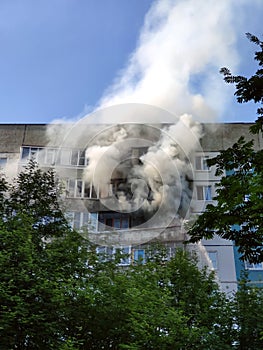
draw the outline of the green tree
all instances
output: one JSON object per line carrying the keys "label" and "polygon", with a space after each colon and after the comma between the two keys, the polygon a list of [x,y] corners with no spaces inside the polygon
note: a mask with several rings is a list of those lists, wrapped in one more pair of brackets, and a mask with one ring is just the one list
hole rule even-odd
{"label": "green tree", "polygon": [[83,341],[83,349],[130,349],[143,350],[154,349],[158,350],[195,349],[231,349],[233,324],[232,311],[232,304],[218,288],[212,275],[205,270],[198,270],[196,263],[186,252],[178,251],[175,257],[168,261],[162,259],[163,254],[155,250],[155,255],[144,264],[134,264],[124,269],[112,268],[113,261],[105,262],[99,273],[94,274],[94,279],[90,280],[88,287],[95,291],[92,304],[86,305],[90,317],[93,322],[83,319],[79,319],[80,325],[84,325],[82,336]]}
{"label": "green tree", "polygon": [[2,177],[0,184],[0,347],[4,350],[21,349],[29,350],[34,349],[84,350],[97,349],[163,350],[200,349],[226,350],[234,348],[243,349],[250,335],[254,337],[253,344],[259,347],[262,330],[262,318],[257,318],[257,330],[252,331],[251,322],[255,322],[252,309],[257,308],[257,316],[262,308],[262,299],[256,299],[260,294],[242,293],[234,300],[230,300],[220,291],[213,274],[204,269],[198,269],[196,260],[186,252],[178,250],[175,256],[168,260],[164,248],[153,245],[149,250],[145,264],[138,262],[124,268],[119,266],[124,254],[117,251],[115,255],[101,256],[93,244],[71,229],[65,220],[58,201],[60,190],[53,171],[44,172],[36,167],[35,163],[30,163],[26,169],[18,175],[17,181],[9,186]]}
{"label": "green tree", "polygon": [[251,131],[254,133],[258,133],[259,131],[263,132],[263,108],[261,107],[263,103],[263,42],[253,35],[249,33],[245,34],[249,40],[260,48],[260,51],[256,51],[254,59],[258,62],[259,68],[255,73],[255,74],[248,78],[239,75],[233,76],[228,68],[222,68],[220,72],[224,75],[224,80],[228,83],[235,83],[236,89],[235,96],[237,96],[237,103],[244,103],[252,101],[261,104],[257,110],[258,118],[253,126],[252,125]]}
{"label": "green tree", "polygon": [[248,281],[245,275],[240,283],[240,287],[235,296],[234,301],[234,309],[233,316],[237,323],[236,342],[235,341],[236,347],[235,348],[239,350],[262,350],[263,334],[263,289],[253,286],[249,285]]}
{"label": "green tree", "polygon": [[83,276],[86,276],[86,253],[79,235],[70,229],[60,209],[58,200],[59,188],[52,171],[44,172],[37,168],[32,161],[25,170],[19,174],[14,184],[8,185],[3,177],[0,181],[0,296],[0,349],[57,349],[68,340],[69,320],[75,300],[72,295],[77,294],[83,283]]}
{"label": "green tree", "polygon": [[[237,246],[243,260],[247,260],[255,263],[263,261],[263,251],[262,247],[263,237],[263,229],[262,225],[263,213],[263,150],[255,151],[253,140],[247,142],[242,134],[238,141],[231,147],[223,151],[216,157],[208,161],[209,166],[216,165],[216,175],[222,176],[221,181],[217,184],[216,197],[215,195],[216,205],[212,204],[208,205],[204,213],[199,216],[189,231],[190,241],[195,242],[203,238],[210,239],[215,233],[223,238],[234,241]],[[248,39],[259,46],[261,50],[255,53],[255,60],[258,61],[260,67],[252,77],[248,79],[242,76],[233,76],[226,67],[221,70],[225,77],[225,82],[236,84],[236,90],[235,94],[239,103],[251,101],[258,103],[262,106],[263,100],[263,42],[251,34],[247,34]],[[257,120],[250,128],[251,133],[256,134],[262,133],[263,123],[263,108],[259,107],[257,111],[259,116]]]}

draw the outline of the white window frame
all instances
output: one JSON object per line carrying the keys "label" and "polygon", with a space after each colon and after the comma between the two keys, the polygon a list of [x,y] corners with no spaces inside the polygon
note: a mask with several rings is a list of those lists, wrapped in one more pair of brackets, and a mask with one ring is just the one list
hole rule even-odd
{"label": "white window frame", "polygon": [[[86,182],[82,179],[65,179],[66,187],[66,193],[67,197],[72,198],[83,198],[98,199],[99,197],[99,193],[97,189],[97,192],[93,185],[92,182],[87,186],[88,183]],[[86,185],[89,190],[89,192],[88,197],[86,194]],[[95,193],[95,196],[93,196],[93,193]]]}
{"label": "white window frame", "polygon": [[119,248],[122,252],[123,254],[127,254],[128,256],[125,258],[121,259],[120,263],[118,264],[123,266],[127,265],[126,266],[131,264],[131,246],[123,246]]}
{"label": "white window frame", "polygon": [[196,199],[202,201],[212,201],[212,186],[210,185],[198,185],[200,184],[196,185]]}
{"label": "white window frame", "polygon": [[[135,263],[140,263],[145,264],[146,260],[146,252],[145,248],[135,248],[133,249],[132,250],[132,261]],[[134,256],[138,254],[135,254],[140,251],[143,251],[143,258],[141,259],[140,260],[138,255],[138,257]]]}
{"label": "white window frame", "polygon": [[[87,165],[88,161],[85,155],[85,150],[81,149],[76,149],[60,148],[58,154],[57,165],[63,166],[78,167],[84,167]],[[72,160],[76,159],[76,161]]]}
{"label": "white window frame", "polygon": [[195,158],[195,170],[198,171],[209,171],[212,169],[207,165],[207,161],[209,158],[209,156],[196,155]]}
{"label": "white window frame", "polygon": [[[22,146],[20,151],[21,157],[20,155],[21,162],[26,162],[31,159],[34,159],[41,164],[50,165],[55,165],[75,167],[85,167],[88,161],[85,155],[85,150],[81,149],[58,148],[50,147],[26,146]],[[22,157],[25,149],[28,149],[28,153],[27,157]],[[76,157],[76,161],[73,165],[73,157],[74,153]]]}
{"label": "white window frame", "polygon": [[245,269],[248,270],[263,270],[263,262],[259,263],[250,263],[247,261],[245,261]]}
{"label": "white window frame", "polygon": [[98,232],[98,213],[81,212],[77,211],[70,211],[65,213],[65,215],[68,222],[72,229],[74,229],[78,230],[84,227],[87,227],[88,231],[91,232]]}
{"label": "white window frame", "polygon": [[0,155],[0,170],[5,168],[5,167],[7,163],[8,158]]}
{"label": "white window frame", "polygon": [[127,266],[131,264],[131,246],[112,247],[113,246],[98,246],[96,249],[97,254],[108,255],[112,257],[116,254],[117,251],[121,251],[124,253],[122,254],[129,255],[125,258],[121,259],[121,260],[118,264],[118,265],[123,266]]}
{"label": "white window frame", "polygon": [[207,251],[208,256],[210,261],[212,265],[214,270],[218,270],[218,252],[216,251]]}

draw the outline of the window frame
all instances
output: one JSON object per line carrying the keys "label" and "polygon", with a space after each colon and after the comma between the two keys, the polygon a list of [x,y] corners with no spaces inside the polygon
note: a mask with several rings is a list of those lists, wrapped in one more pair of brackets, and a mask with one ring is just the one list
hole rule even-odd
{"label": "window frame", "polygon": [[211,166],[210,168],[207,164],[207,160],[211,157],[202,155],[196,155],[195,158],[195,170],[198,171],[207,171],[205,172],[211,171]]}
{"label": "window frame", "polygon": [[87,227],[88,231],[91,232],[98,232],[98,212],[92,212],[94,213],[86,212],[73,211],[69,211],[67,212],[66,212],[65,216],[68,222],[72,229],[79,230],[83,228],[83,227]]}
{"label": "window frame", "polygon": [[70,178],[66,179],[63,180],[66,184],[66,197],[69,198],[81,198],[98,199],[99,197],[99,193],[95,189],[92,183],[93,182],[89,183],[81,178]]}
{"label": "window frame", "polygon": [[81,149],[62,148],[48,147],[36,146],[32,146],[22,145],[20,152],[20,160],[23,164],[29,160],[34,159],[40,164],[43,165],[53,165],[69,167],[84,167],[89,163],[85,155],[85,150]]}
{"label": "window frame", "polygon": [[212,191],[212,186],[210,185],[201,185],[197,184],[196,187],[196,199],[199,201],[211,201],[213,200]]}
{"label": "window frame", "polygon": [[[218,270],[218,252],[215,250],[210,250],[212,251],[207,251],[208,256],[210,261],[212,264],[214,270]],[[215,257],[215,259],[212,258]]]}
{"label": "window frame", "polygon": [[[263,262],[259,263],[250,263],[247,261],[245,261],[245,269],[248,270],[259,271],[263,270]],[[259,266],[260,264],[260,268]]]}
{"label": "window frame", "polygon": [[[130,217],[117,212],[112,212],[110,213],[106,212],[104,213],[100,213],[99,222],[102,231],[106,231],[123,230],[128,230],[130,227]],[[107,220],[112,220],[112,225],[107,224]],[[117,226],[116,223],[119,222],[119,223]]]}
{"label": "window frame", "polygon": [[0,156],[0,170],[5,168],[7,164],[8,160],[8,158],[1,155]]}
{"label": "window frame", "polygon": [[[146,262],[146,250],[143,248],[135,248],[133,249],[132,250],[132,259],[133,263],[141,264],[145,264]],[[143,256],[141,260],[140,257],[140,256],[135,257],[136,253],[138,252],[141,251],[143,252]]]}

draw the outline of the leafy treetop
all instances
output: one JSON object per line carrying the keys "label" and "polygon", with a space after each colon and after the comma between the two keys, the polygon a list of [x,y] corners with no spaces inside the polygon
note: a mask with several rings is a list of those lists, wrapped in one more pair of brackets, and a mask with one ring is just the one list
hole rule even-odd
{"label": "leafy treetop", "polygon": [[[261,50],[255,52],[255,56],[254,59],[259,63],[259,68],[254,75],[249,78],[244,77],[239,75],[235,76],[232,75],[229,69],[224,67],[220,71],[224,76],[225,82],[230,83],[234,83],[236,86],[236,90],[235,94],[237,97],[237,102],[241,103],[245,103],[251,101],[258,103],[263,104],[263,42],[253,35],[249,33],[245,34],[249,40],[259,46]],[[251,128],[251,132],[255,134],[263,130],[263,108],[259,107],[256,112],[259,116],[255,123]]]}

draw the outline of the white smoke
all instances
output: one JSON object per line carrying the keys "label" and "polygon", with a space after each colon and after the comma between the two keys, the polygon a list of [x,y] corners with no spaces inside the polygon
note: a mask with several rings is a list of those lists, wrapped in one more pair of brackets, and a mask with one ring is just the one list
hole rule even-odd
{"label": "white smoke", "polygon": [[103,132],[104,137],[99,137],[99,144],[92,145],[86,149],[86,156],[88,160],[88,165],[85,170],[84,178],[87,182],[92,183],[94,187],[102,193],[106,193],[110,191],[106,188],[110,185],[111,176],[114,170],[119,164],[122,156],[120,151],[117,145],[127,137],[127,133],[124,127],[117,128],[113,127],[109,131]]}
{"label": "white smoke", "polygon": [[223,110],[227,92],[219,72],[220,67],[227,65],[234,69],[238,63],[238,57],[235,46],[236,38],[236,18],[240,6],[242,10],[243,1],[229,0],[216,1],[212,0],[159,0],[154,3],[146,16],[144,25],[141,32],[137,48],[132,54],[127,66],[122,70],[112,86],[106,91],[100,102],[100,108],[121,103],[143,103],[161,107],[177,115],[188,113],[201,121],[210,120]]}
{"label": "white smoke", "polygon": [[[86,155],[89,161],[84,174],[84,179],[93,183],[107,198],[107,191],[114,176],[124,178],[126,183],[115,195],[114,201],[110,200],[104,200],[104,204],[111,210],[123,210],[133,212],[140,210],[147,214],[157,213],[155,225],[163,225],[170,222],[176,217],[185,217],[189,210],[193,192],[188,183],[193,180],[193,170],[191,164],[192,153],[197,149],[202,132],[200,124],[193,121],[189,115],[183,115],[176,123],[159,130],[159,136],[157,140],[152,139],[151,145],[140,158],[140,164],[132,164],[131,156],[127,156],[132,148],[135,147],[149,145],[142,137],[136,139],[129,137],[140,134],[141,127],[137,125],[124,124],[120,126],[112,128],[111,136],[115,139],[108,145],[104,145],[102,141],[103,137],[100,135],[98,143],[87,148]],[[149,128],[148,132],[150,139],[152,135],[152,128]],[[110,130],[106,130],[106,142]],[[125,168],[124,161],[128,161]]]}
{"label": "white smoke", "polygon": [[[165,207],[165,212],[167,216],[169,214],[174,216],[182,204],[184,212],[189,210],[191,196],[189,193],[189,182],[187,185],[184,178],[193,179],[190,159],[193,153],[196,150],[201,133],[201,129],[200,124],[193,122],[189,115],[183,115],[177,123],[163,129],[158,142],[153,146],[149,148],[146,154],[141,157],[142,165],[134,168],[129,177],[129,181],[134,189],[135,200],[137,204],[143,199],[142,206],[147,210],[152,210],[164,203]],[[145,182],[151,190],[151,198],[145,198],[145,186]],[[138,182],[138,178],[145,181]],[[144,190],[140,189],[144,184]]]}
{"label": "white smoke", "polygon": [[[198,141],[202,135],[201,127],[196,121],[211,121],[227,107],[228,92],[218,70],[223,66],[227,66],[234,71],[239,62],[236,45],[237,35],[244,35],[243,25],[249,21],[245,14],[246,8],[252,3],[245,0],[156,0],[146,15],[137,45],[126,66],[119,74],[113,83],[103,95],[95,112],[85,117],[71,129],[67,130],[67,137],[62,137],[63,141],[86,148],[86,155],[89,160],[84,176],[85,180],[91,182],[102,191],[106,193],[113,174],[124,162],[128,149],[132,144],[129,138],[137,136],[137,141],[146,136],[141,130],[124,123],[152,124],[168,122],[174,124],[159,133],[159,139],[155,134],[145,138],[154,142],[147,144],[148,151],[141,159],[141,165],[134,166],[128,171],[122,166],[123,176],[126,176],[132,192],[132,198],[127,198],[124,192],[119,191],[116,204],[130,210],[140,207],[149,212],[162,208],[160,216],[173,214],[181,208],[190,208],[191,192],[189,185],[192,175],[190,159],[198,146]],[[103,124],[124,124],[121,126],[107,129]],[[63,129],[56,128],[56,140],[61,140],[57,133],[58,129],[63,136]],[[100,124],[99,133],[95,127],[91,128],[90,124]],[[262,7],[262,2],[253,2],[253,6]],[[97,133],[96,138],[92,140],[92,135]]]}

